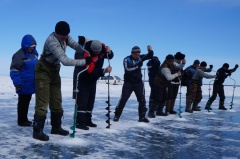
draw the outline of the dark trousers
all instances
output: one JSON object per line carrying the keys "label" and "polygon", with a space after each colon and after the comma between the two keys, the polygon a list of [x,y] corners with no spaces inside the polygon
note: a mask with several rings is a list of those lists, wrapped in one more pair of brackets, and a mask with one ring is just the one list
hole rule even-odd
{"label": "dark trousers", "polygon": [[154,95],[154,99],[153,104],[155,105],[159,105],[163,104],[161,105],[165,104],[166,100],[167,102],[168,96],[168,87],[161,87],[155,86],[154,89],[154,93],[153,91]]}
{"label": "dark trousers", "polygon": [[134,92],[137,98],[137,100],[139,104],[138,109],[139,113],[145,111],[146,111],[146,104],[145,95],[144,95],[145,93],[144,86],[143,82],[139,83],[133,83],[135,84],[124,82],[122,89],[122,92],[121,97],[118,104],[116,108],[116,110],[123,110],[127,101],[132,93],[133,92]]}
{"label": "dark trousers", "polygon": [[179,86],[179,84],[170,84],[168,88],[168,99],[176,99],[178,94]]}
{"label": "dark trousers", "polygon": [[23,123],[28,121],[28,117],[27,116],[30,102],[32,95],[18,95],[18,103],[17,107],[18,117],[18,124],[23,124]]}
{"label": "dark trousers", "polygon": [[220,104],[222,101],[223,103],[225,99],[224,86],[222,85],[214,84],[213,86],[213,90],[211,98],[210,96],[210,101],[213,102],[216,98],[218,93],[220,100]]}
{"label": "dark trousers", "polygon": [[188,98],[187,96],[187,101],[192,101],[192,102],[194,101],[198,103],[201,101],[202,97],[202,95],[201,82],[196,80],[191,80],[190,87],[190,92]]}
{"label": "dark trousers", "polygon": [[96,91],[96,82],[94,83],[87,83],[79,82],[79,87],[78,85],[79,92],[77,96],[78,113],[77,114],[77,123],[80,124],[87,123],[91,121],[92,113],[92,109],[93,111],[94,106]]}

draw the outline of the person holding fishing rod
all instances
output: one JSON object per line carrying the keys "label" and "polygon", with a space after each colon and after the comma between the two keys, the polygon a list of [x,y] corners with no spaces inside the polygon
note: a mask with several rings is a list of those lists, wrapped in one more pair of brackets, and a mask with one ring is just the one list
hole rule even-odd
{"label": "person holding fishing rod", "polygon": [[214,81],[213,88],[212,96],[209,99],[205,107],[205,109],[210,110],[212,110],[211,105],[216,98],[217,94],[218,94],[220,98],[219,101],[219,108],[217,109],[223,110],[227,110],[227,108],[225,108],[224,103],[225,97],[224,88],[223,84],[225,80],[228,76],[232,76],[230,75],[237,70],[238,66],[238,64],[237,63],[233,69],[227,69],[229,68],[229,64],[228,63],[224,63],[222,67],[218,69],[216,73],[216,77]]}
{"label": "person holding fishing rod", "polygon": [[[79,36],[79,40],[78,43],[83,46],[85,50],[89,52],[92,59],[91,63],[89,65],[81,66],[76,66],[74,70],[73,83],[73,91],[76,86],[77,74],[81,71],[88,67],[88,69],[84,72],[80,74],[78,81],[78,88],[77,101],[78,109],[76,123],[77,124],[76,128],[84,130],[89,130],[89,127],[97,127],[97,124],[93,123],[92,120],[92,111],[94,107],[95,97],[96,93],[96,89],[97,79],[102,76],[106,73],[108,73],[112,71],[112,67],[111,66],[105,67],[107,68],[102,68],[104,63],[104,59],[112,59],[114,55],[113,51],[111,50],[109,46],[107,46],[103,43],[102,43],[98,40],[93,40],[87,41],[86,42],[85,37]],[[77,51],[75,54],[75,59],[82,59],[86,58],[89,54],[79,54]],[[76,95],[73,95],[73,99],[75,99]]]}

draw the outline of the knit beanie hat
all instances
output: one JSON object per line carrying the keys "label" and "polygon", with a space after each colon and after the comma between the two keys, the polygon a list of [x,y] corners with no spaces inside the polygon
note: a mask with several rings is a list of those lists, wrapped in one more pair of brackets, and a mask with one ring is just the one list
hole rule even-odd
{"label": "knit beanie hat", "polygon": [[68,35],[70,32],[70,28],[68,23],[64,21],[60,21],[56,24],[55,28],[55,32],[58,34],[63,35]]}
{"label": "knit beanie hat", "polygon": [[138,46],[134,46],[131,51],[131,53],[141,53],[141,51],[139,47]]}
{"label": "knit beanie hat", "polygon": [[91,50],[95,52],[101,52],[102,48],[102,43],[98,40],[93,40],[90,46]]}
{"label": "knit beanie hat", "polygon": [[227,69],[229,68],[229,64],[228,63],[224,63],[223,66],[224,67]]}
{"label": "knit beanie hat", "polygon": [[174,61],[174,56],[170,54],[168,54],[165,59],[166,61],[170,62]]}
{"label": "knit beanie hat", "polygon": [[200,64],[200,61],[199,60],[195,60],[193,64]]}
{"label": "knit beanie hat", "polygon": [[200,66],[206,67],[207,65],[208,64],[204,61],[203,60],[200,64]]}

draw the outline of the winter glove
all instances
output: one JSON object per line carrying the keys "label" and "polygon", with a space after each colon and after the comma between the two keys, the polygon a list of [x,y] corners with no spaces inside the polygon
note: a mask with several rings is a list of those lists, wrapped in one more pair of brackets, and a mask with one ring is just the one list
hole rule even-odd
{"label": "winter glove", "polygon": [[237,63],[235,66],[236,69],[239,67]]}
{"label": "winter glove", "polygon": [[141,62],[140,60],[137,64],[138,67],[141,67],[143,64],[142,60]]}
{"label": "winter glove", "polygon": [[210,69],[214,68],[213,67],[213,65],[209,65]]}
{"label": "winter glove", "polygon": [[16,86],[15,87],[17,93],[21,92],[21,85],[18,85]]}
{"label": "winter glove", "polygon": [[88,65],[92,62],[92,58],[89,56],[88,55],[85,59],[86,61],[87,66]]}

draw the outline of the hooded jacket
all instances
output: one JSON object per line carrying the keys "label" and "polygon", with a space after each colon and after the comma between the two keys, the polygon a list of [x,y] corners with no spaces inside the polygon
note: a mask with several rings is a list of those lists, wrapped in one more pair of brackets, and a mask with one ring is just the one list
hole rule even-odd
{"label": "hooded jacket", "polygon": [[35,74],[34,70],[36,65],[38,61],[38,53],[36,49],[36,46],[32,52],[28,52],[28,48],[33,45],[36,45],[36,41],[32,35],[25,35],[22,40],[21,44],[21,48],[14,54],[12,58],[12,62],[10,68],[10,76],[12,80],[15,87],[17,86],[21,87],[21,91],[17,92],[19,94],[24,94],[29,95],[35,93]]}

